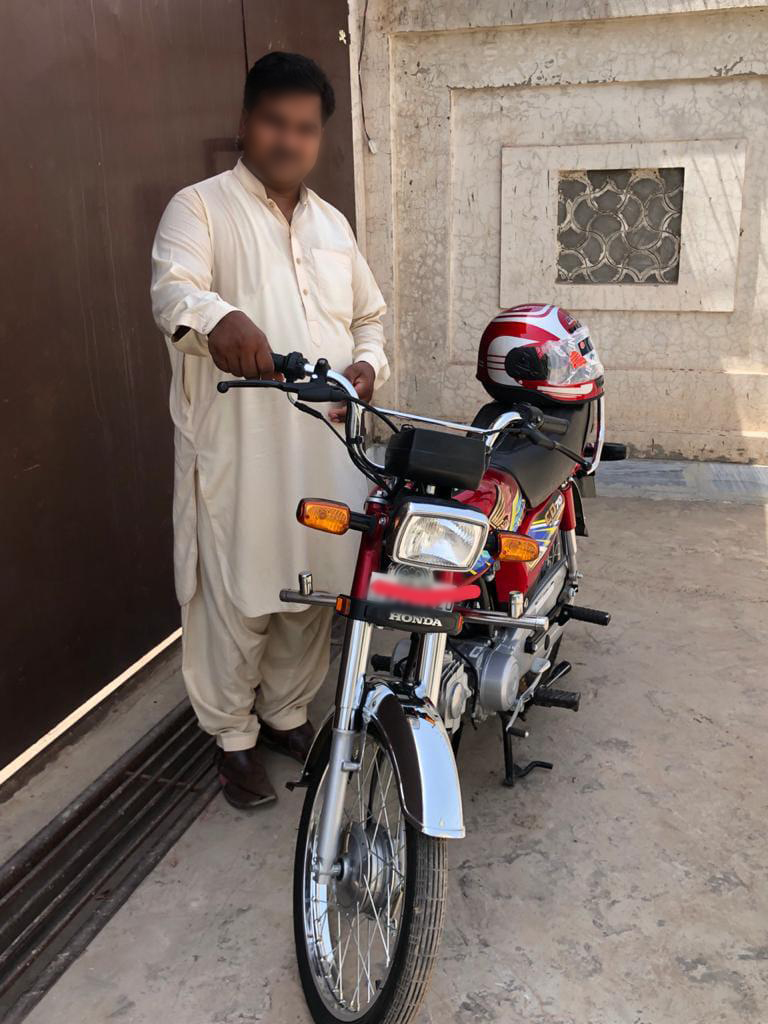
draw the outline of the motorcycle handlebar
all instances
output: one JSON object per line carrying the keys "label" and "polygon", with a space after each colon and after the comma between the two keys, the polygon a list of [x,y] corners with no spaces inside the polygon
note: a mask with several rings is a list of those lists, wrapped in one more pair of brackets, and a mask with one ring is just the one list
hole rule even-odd
{"label": "motorcycle handlebar", "polygon": [[286,363],[288,356],[273,352],[272,353],[272,357],[275,371],[279,373],[284,373]]}

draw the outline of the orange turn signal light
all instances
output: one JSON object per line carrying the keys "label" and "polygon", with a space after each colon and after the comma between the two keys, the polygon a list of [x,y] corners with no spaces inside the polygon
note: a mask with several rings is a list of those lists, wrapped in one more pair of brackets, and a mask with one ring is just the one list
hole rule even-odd
{"label": "orange turn signal light", "polygon": [[497,534],[498,547],[497,556],[500,561],[527,562],[535,560],[540,554],[539,544],[534,539],[524,535],[499,530]]}
{"label": "orange turn signal light", "polygon": [[346,533],[350,526],[351,516],[351,510],[346,504],[329,500],[307,498],[300,501],[296,513],[297,520],[304,525],[313,529],[338,535]]}

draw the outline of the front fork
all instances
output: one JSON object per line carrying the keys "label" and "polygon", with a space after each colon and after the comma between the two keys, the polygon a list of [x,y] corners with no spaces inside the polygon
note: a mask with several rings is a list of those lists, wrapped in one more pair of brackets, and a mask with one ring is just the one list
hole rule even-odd
{"label": "front fork", "polygon": [[342,653],[334,716],[330,753],[323,804],[319,819],[315,867],[317,880],[321,883],[329,883],[337,859],[345,796],[350,774],[360,767],[353,760],[354,746],[357,735],[355,727],[357,713],[362,703],[373,624],[352,618],[348,622]]}
{"label": "front fork", "polygon": [[[319,816],[318,835],[314,868],[318,882],[327,884],[334,875],[338,855],[345,797],[350,775],[361,767],[354,759],[355,743],[359,736],[357,718],[365,695],[365,678],[373,625],[359,620],[349,620],[342,653],[323,805]],[[446,633],[425,634],[421,642],[418,663],[418,686],[415,694],[437,708],[446,642]]]}

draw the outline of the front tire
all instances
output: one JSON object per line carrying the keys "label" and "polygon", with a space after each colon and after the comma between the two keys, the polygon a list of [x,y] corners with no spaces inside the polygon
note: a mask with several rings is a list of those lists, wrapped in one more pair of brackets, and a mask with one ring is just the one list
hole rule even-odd
{"label": "front tire", "polygon": [[298,832],[294,872],[294,930],[299,973],[308,1008],[317,1024],[354,1021],[358,1024],[405,1024],[413,1020],[425,996],[434,964],[443,926],[446,887],[445,840],[422,835],[404,819],[390,755],[375,735],[369,734],[362,739],[361,768],[349,778],[340,846],[340,876],[326,886],[314,881],[311,868],[317,824],[328,766],[327,756],[321,761],[309,783]]}

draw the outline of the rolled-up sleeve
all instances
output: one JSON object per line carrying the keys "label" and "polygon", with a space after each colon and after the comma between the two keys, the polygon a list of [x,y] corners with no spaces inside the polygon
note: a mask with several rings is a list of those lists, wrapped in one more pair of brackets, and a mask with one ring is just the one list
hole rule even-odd
{"label": "rolled-up sleeve", "polygon": [[206,337],[223,317],[238,308],[223,300],[211,287],[213,274],[213,256],[210,232],[204,203],[193,187],[181,191],[170,201],[160,221],[152,248],[152,272],[151,295],[153,315],[158,328],[183,351],[189,354],[203,355],[207,353]]}
{"label": "rolled-up sleeve", "polygon": [[372,366],[376,374],[375,386],[383,384],[390,376],[390,369],[384,346],[384,336],[382,319],[386,311],[386,304],[367,263],[355,242],[353,256],[353,272],[352,279],[354,295],[351,329],[354,342],[354,361],[366,361]]}

